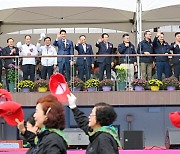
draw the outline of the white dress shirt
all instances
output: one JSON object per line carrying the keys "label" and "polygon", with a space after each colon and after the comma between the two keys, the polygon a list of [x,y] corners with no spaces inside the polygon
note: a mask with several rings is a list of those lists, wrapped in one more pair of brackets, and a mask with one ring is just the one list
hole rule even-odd
{"label": "white dress shirt", "polygon": [[86,44],[82,44],[84,52],[86,53]]}

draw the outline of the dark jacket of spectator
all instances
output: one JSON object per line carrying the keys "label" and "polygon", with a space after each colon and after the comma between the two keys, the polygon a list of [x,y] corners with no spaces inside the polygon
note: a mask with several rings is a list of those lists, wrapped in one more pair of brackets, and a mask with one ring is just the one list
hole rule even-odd
{"label": "dark jacket of spectator", "polygon": [[[153,44],[151,40],[149,41],[148,41],[144,39],[144,40],[139,43],[137,51],[138,54],[144,54],[144,52],[150,52],[148,53],[153,54]],[[154,57],[150,56],[143,56],[145,57],[141,56],[140,58],[140,62],[147,63],[152,63],[154,59]]]}

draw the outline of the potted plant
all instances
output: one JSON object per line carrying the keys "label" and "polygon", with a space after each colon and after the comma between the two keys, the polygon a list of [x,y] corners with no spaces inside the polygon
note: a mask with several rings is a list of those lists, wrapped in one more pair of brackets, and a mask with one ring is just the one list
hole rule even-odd
{"label": "potted plant", "polygon": [[68,83],[68,86],[71,87],[72,90],[75,91],[80,91],[84,84],[84,83],[80,78],[76,77],[72,78]]}
{"label": "potted plant", "polygon": [[117,84],[118,90],[125,90],[126,85],[127,71],[127,67],[120,65],[116,65],[115,70],[116,68],[117,81],[118,79]]}
{"label": "potted plant", "polygon": [[102,87],[103,91],[111,91],[111,89],[114,85],[114,81],[113,81],[110,79],[102,79],[104,80],[100,81],[100,86]]}
{"label": "potted plant", "polygon": [[3,86],[3,85],[0,81],[0,88],[4,87]]}
{"label": "potted plant", "polygon": [[9,67],[7,75],[8,80],[9,84],[9,88],[10,92],[15,92],[15,86],[17,82],[18,78],[18,72],[17,68],[14,64],[10,64],[8,65]]}
{"label": "potted plant", "polygon": [[147,86],[148,82],[146,80],[142,79],[134,79],[132,83],[131,84],[135,90],[136,91],[140,91],[144,90]]}
{"label": "potted plant", "polygon": [[152,79],[148,81],[148,85],[150,86],[152,92],[153,91],[159,91],[159,89],[162,85],[163,87],[163,85],[162,81],[161,81],[157,79]]}
{"label": "potted plant", "polygon": [[46,92],[48,89],[48,81],[47,80],[39,79],[41,80],[36,80],[35,83],[35,87],[37,88],[38,92]]}
{"label": "potted plant", "polygon": [[97,79],[92,78],[88,80],[84,83],[84,88],[87,88],[89,92],[90,91],[96,91],[96,88],[99,87],[100,81]]}
{"label": "potted plant", "polygon": [[179,83],[179,82],[176,77],[168,77],[170,78],[166,78],[162,80],[164,89],[167,89],[169,91],[176,90],[177,87],[178,89]]}
{"label": "potted plant", "polygon": [[23,80],[19,82],[18,85],[18,89],[19,87],[22,91],[23,92],[30,92],[30,90],[31,90],[35,87],[35,83],[33,81],[29,80]]}

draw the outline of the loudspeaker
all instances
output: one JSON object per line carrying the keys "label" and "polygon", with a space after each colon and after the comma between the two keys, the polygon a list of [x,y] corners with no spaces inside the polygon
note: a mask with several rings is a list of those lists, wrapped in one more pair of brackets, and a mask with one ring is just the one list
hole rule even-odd
{"label": "loudspeaker", "polygon": [[165,143],[165,147],[168,149],[180,149],[180,129],[176,129],[174,128],[172,129],[168,129],[166,133]]}
{"label": "loudspeaker", "polygon": [[123,149],[125,150],[130,149],[128,150],[135,149],[144,149],[144,135],[143,131],[123,131]]}

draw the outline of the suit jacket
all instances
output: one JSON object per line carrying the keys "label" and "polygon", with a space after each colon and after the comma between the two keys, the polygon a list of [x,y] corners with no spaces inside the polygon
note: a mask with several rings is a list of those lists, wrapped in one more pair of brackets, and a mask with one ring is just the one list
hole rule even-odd
{"label": "suit jacket", "polygon": [[[58,47],[58,51],[57,55],[74,55],[74,49],[73,42],[70,40],[66,39],[66,47],[63,41],[61,40],[63,39],[61,39],[57,41],[55,40],[53,44],[53,45]],[[72,58],[68,57],[67,58],[65,57],[66,58],[62,57],[58,57],[57,59],[59,63],[63,61],[64,59],[65,61],[66,62],[70,62],[68,61]]]}
{"label": "suit jacket", "polygon": [[[118,45],[118,50],[120,54],[128,54],[126,55],[131,54],[136,54],[135,48],[133,44],[130,42],[129,43],[129,47],[127,47],[126,48],[125,43],[122,43]],[[136,57],[134,56],[127,57],[129,56],[125,57],[127,56],[123,57],[120,57],[120,61],[121,63],[125,63],[129,64],[127,63],[134,64],[132,63],[136,62]]]}
{"label": "suit jacket", "polygon": [[[82,44],[77,44],[79,45],[75,45],[75,49],[78,51],[78,55],[93,55],[93,53],[92,46],[90,44],[86,44],[86,50],[85,52]],[[86,64],[89,66],[91,66],[91,64],[94,64],[94,57],[78,57],[76,63],[78,65],[83,65],[84,64],[84,60],[86,60]]]}
{"label": "suit jacket", "polygon": [[[98,42],[100,43],[96,43],[96,47],[98,47],[98,53],[99,55],[108,54],[113,54],[113,44],[108,42],[108,49],[105,43],[103,42]],[[108,57],[101,57],[101,56],[97,58],[97,62],[101,62],[102,63],[103,62],[107,64],[110,64],[113,60],[114,58],[110,56]]]}
{"label": "suit jacket", "polygon": [[[180,49],[179,45],[174,46],[175,44],[175,42],[170,45],[170,50],[174,51],[173,52],[173,54],[180,54]],[[180,63],[180,56],[173,56],[172,60],[173,64],[177,64]]]}
{"label": "suit jacket", "polygon": [[[13,53],[13,55],[10,55],[11,51],[11,50],[8,45],[7,47],[3,48],[2,53],[3,56],[18,56],[19,55],[19,51],[17,47],[12,47],[15,48],[16,52],[17,53]],[[9,68],[9,66],[7,65],[11,64],[15,64],[14,62],[14,58],[6,58],[4,59],[5,63],[4,66],[5,68]],[[16,65],[18,64],[18,61],[16,61]]]}

